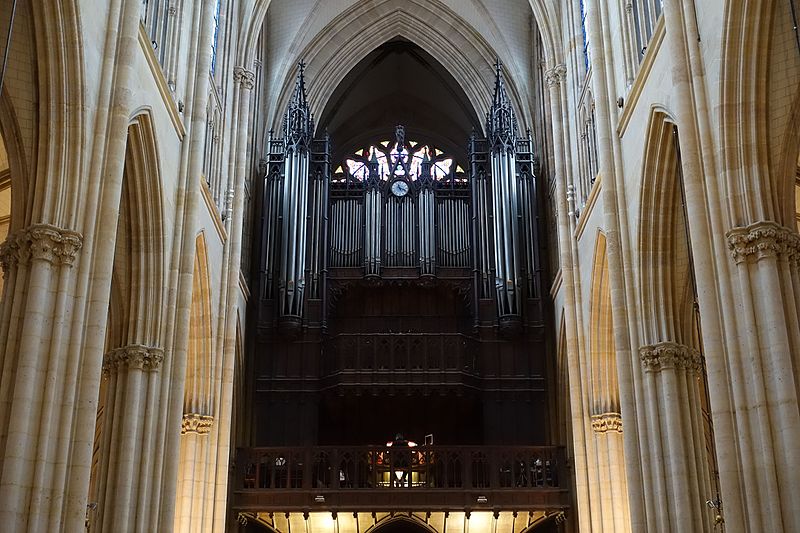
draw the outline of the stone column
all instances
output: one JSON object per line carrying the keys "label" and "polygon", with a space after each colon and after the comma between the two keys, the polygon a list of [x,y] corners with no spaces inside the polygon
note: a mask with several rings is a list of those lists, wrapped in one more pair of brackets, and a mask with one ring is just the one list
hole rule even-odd
{"label": "stone column", "polygon": [[8,283],[6,307],[10,307],[9,322],[4,323],[6,336],[0,352],[2,367],[2,380],[0,384],[0,455],[2,459],[2,473],[0,479],[0,521],[6,531],[38,530],[47,519],[48,503],[56,494],[58,487],[52,487],[52,472],[56,438],[52,433],[59,411],[60,391],[66,386],[59,380],[65,369],[63,337],[67,328],[68,303],[71,299],[72,266],[82,245],[81,234],[48,224],[36,224],[9,236],[3,245],[2,256]]}
{"label": "stone column", "polygon": [[146,523],[148,518],[137,513],[137,506],[140,501],[147,501],[147,492],[151,473],[147,467],[147,460],[152,452],[151,434],[147,431],[152,425],[152,419],[157,416],[150,398],[159,387],[159,369],[164,357],[163,349],[139,344],[131,344],[111,351],[105,356],[103,367],[104,377],[108,379],[105,421],[103,430],[104,442],[98,494],[98,504],[95,526],[98,531],[115,531],[123,524],[132,530],[141,529],[141,525]]}
{"label": "stone column", "polygon": [[680,344],[669,342],[640,347],[640,358],[646,375],[645,384],[663,447],[659,456],[663,466],[664,477],[652,497],[663,503],[668,511],[660,513],[658,530],[667,533],[674,531],[711,531],[712,527],[704,503],[711,493],[703,427],[697,415],[702,410],[698,382],[702,369],[702,360],[698,351]]}
{"label": "stone column", "polygon": [[603,17],[602,2],[598,0],[585,2],[587,31],[591,48],[592,82],[595,98],[598,168],[602,186],[603,226],[607,241],[613,329],[621,415],[625,417],[626,430],[623,435],[629,521],[628,528],[638,531],[651,527],[651,518],[646,511],[647,492],[646,484],[651,467],[648,455],[649,447],[647,425],[641,394],[641,371],[635,363],[632,347],[638,345],[636,338],[638,331],[633,317],[636,304],[632,272],[625,264],[630,264],[632,254],[630,232],[627,218],[620,214],[625,213],[626,193],[620,155],[619,139],[616,133],[614,110],[611,105],[615,100],[613,79],[614,59],[608,20]]}
{"label": "stone column", "polygon": [[239,286],[243,230],[245,186],[246,174],[252,171],[247,165],[250,146],[249,132],[250,128],[250,97],[255,85],[255,73],[243,67],[234,67],[234,89],[238,95],[236,139],[235,150],[230,151],[235,161],[235,171],[228,196],[232,199],[229,221],[229,245],[226,249],[226,265],[224,282],[226,286],[224,305],[221,315],[225,317],[223,350],[218,372],[219,380],[215,385],[216,392],[214,409],[219,421],[212,436],[216,452],[216,462],[213,522],[211,526],[215,531],[224,529],[225,523],[229,470],[234,371],[236,363],[237,326],[239,317],[238,303],[240,295]]}
{"label": "stone column", "polygon": [[752,455],[740,458],[753,464],[752,475],[743,480],[748,503],[760,509],[750,521],[750,530],[800,531],[800,475],[800,412],[798,408],[798,392],[800,388],[800,324],[798,320],[798,289],[800,285],[800,236],[792,230],[769,220],[730,230],[727,234],[731,255],[736,264],[735,273],[739,299],[740,340],[748,357],[741,362],[746,379],[742,385],[740,402],[748,408],[736,413],[737,419],[747,418],[753,436]]}
{"label": "stone column", "polygon": [[210,448],[209,438],[214,422],[214,417],[206,414],[192,413],[185,413],[181,424],[181,443],[176,516],[174,532],[211,531],[210,524],[204,522],[205,511],[209,505],[213,505],[213,484],[208,480],[209,474],[214,472],[213,452]]}
{"label": "stone column", "polygon": [[549,104],[551,109],[553,142],[554,146],[558,233],[558,245],[565,302],[566,343],[570,398],[571,420],[573,435],[573,448],[576,479],[576,496],[579,530],[584,531],[591,531],[592,520],[590,491],[595,484],[591,482],[588,464],[587,438],[591,433],[587,400],[581,363],[579,336],[578,313],[576,302],[576,286],[577,280],[575,264],[576,256],[573,249],[574,239],[568,215],[570,211],[567,199],[567,154],[565,128],[562,120],[565,116],[566,88],[564,84],[566,77],[566,66],[560,63],[546,72],[545,77],[549,92]]}

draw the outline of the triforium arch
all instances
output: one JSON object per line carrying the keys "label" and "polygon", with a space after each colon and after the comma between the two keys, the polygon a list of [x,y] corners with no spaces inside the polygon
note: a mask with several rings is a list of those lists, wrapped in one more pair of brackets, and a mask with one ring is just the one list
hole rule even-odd
{"label": "triforium arch", "polygon": [[637,409],[645,413],[646,431],[641,434],[642,446],[654,453],[644,459],[644,484],[647,493],[660,494],[671,511],[648,507],[644,510],[653,531],[687,530],[710,531],[712,526],[705,502],[716,498],[717,490],[712,483],[713,464],[707,450],[712,449],[711,430],[704,415],[706,387],[699,332],[699,317],[695,307],[696,301],[687,222],[684,210],[684,190],[678,129],[667,113],[656,106],[651,112],[644,158],[638,233],[638,284],[640,292],[641,342],[639,353],[642,390],[637,399]]}
{"label": "triforium arch", "polygon": [[111,531],[119,523],[145,521],[151,518],[141,510],[154,507],[151,497],[158,470],[154,452],[158,447],[161,378],[164,361],[164,324],[162,318],[167,302],[165,271],[165,235],[161,177],[155,135],[150,113],[142,112],[134,117],[129,126],[111,287],[110,316],[103,367],[104,381],[99,402],[103,418],[97,421],[101,428],[97,433],[99,460],[94,472],[93,495],[97,507],[90,517],[94,530]]}

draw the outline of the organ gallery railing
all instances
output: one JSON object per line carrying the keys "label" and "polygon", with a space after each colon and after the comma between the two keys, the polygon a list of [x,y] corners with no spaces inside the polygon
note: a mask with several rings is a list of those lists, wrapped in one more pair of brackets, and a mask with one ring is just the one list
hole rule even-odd
{"label": "organ gallery railing", "polygon": [[319,446],[286,448],[242,448],[237,451],[235,493],[235,507],[262,510],[288,510],[321,504],[342,506],[355,505],[379,508],[402,508],[405,504],[426,508],[471,508],[484,503],[494,509],[563,508],[568,505],[564,452],[559,447],[487,446],[376,446],[342,447]]}

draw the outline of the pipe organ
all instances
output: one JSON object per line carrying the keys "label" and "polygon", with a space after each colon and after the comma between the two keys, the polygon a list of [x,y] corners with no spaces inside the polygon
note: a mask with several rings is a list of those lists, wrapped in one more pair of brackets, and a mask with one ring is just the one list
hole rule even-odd
{"label": "pipe organ", "polygon": [[539,298],[538,265],[537,208],[535,178],[536,162],[533,153],[530,131],[522,139],[518,135],[518,125],[503,79],[501,69],[498,63],[493,104],[487,116],[487,138],[479,139],[473,135],[470,142],[472,198],[474,207],[473,230],[476,239],[475,264],[475,290],[480,293],[480,298],[495,298],[499,324],[503,329],[516,330],[522,325],[523,303],[525,299]]}
{"label": "pipe organ", "polygon": [[[483,136],[472,134],[464,157],[444,151],[431,142],[419,142],[402,126],[389,127],[385,138],[345,151],[332,164],[328,137],[316,138],[301,70],[279,134],[269,137],[261,191],[260,279],[252,317],[257,322],[253,364],[253,399],[257,422],[253,441],[260,445],[374,444],[397,431],[412,432],[417,439],[435,430],[439,442],[457,444],[543,444],[547,410],[544,307],[540,282],[537,200],[537,171],[530,134],[521,134],[498,67],[495,95]],[[448,416],[427,416],[439,410]]]}
{"label": "pipe organ", "polygon": [[288,330],[298,330],[302,324],[306,299],[319,300],[325,283],[323,276],[326,253],[324,242],[327,213],[329,174],[328,138],[317,140],[313,139],[314,121],[306,98],[303,63],[301,64],[291,101],[284,116],[282,137],[277,139],[270,135],[268,143],[267,173],[265,177],[262,197],[261,288],[262,298],[276,300],[278,322]]}
{"label": "pipe organ", "polygon": [[[302,64],[292,99],[284,116],[281,138],[270,137],[262,195],[261,298],[272,303],[275,322],[296,329],[306,325],[326,326],[326,287],[343,279],[450,279],[466,284],[475,327],[495,325],[505,332],[518,331],[524,325],[527,302],[540,299],[536,166],[530,133],[520,137],[517,122],[498,64],[494,100],[487,117],[485,139],[473,135],[469,141],[469,164],[466,171],[451,157],[435,147],[407,139],[404,126],[397,126],[392,138],[352,152],[331,174],[328,139],[314,140],[314,123],[306,98]],[[306,315],[306,302],[315,302],[315,316]]]}

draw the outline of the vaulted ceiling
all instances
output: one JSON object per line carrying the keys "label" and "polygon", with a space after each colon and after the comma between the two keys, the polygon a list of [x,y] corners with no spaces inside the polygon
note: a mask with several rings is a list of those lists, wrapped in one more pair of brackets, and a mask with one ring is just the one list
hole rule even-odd
{"label": "vaulted ceiling", "polygon": [[[532,103],[530,85],[534,68],[532,49],[538,22],[531,5],[541,5],[549,0],[394,0],[271,0],[265,12],[261,34],[264,52],[263,61],[267,124],[276,129],[292,86],[297,62],[302,59],[308,63],[307,80],[312,108],[331,130],[340,131],[346,143],[356,141],[355,127],[344,125],[345,115],[335,117],[331,106],[337,103],[355,112],[364,111],[369,102],[380,108],[393,99],[403,103],[395,114],[402,110],[420,116],[429,110],[432,117],[448,131],[445,142],[463,144],[476,121],[480,124],[489,105],[493,87],[494,63],[498,57],[507,69],[511,95],[525,124]],[[350,115],[365,128],[381,126],[358,113]],[[420,78],[420,83],[399,80],[405,71]],[[349,94],[350,90],[359,92],[359,98]],[[394,117],[387,122],[407,120]]]}

